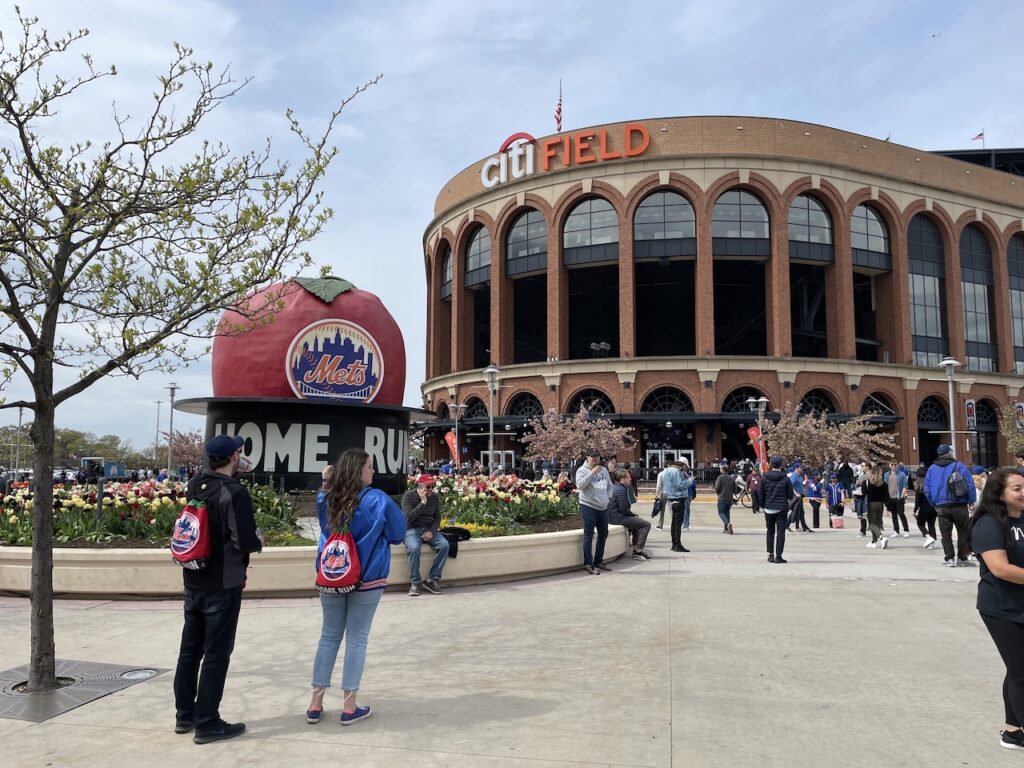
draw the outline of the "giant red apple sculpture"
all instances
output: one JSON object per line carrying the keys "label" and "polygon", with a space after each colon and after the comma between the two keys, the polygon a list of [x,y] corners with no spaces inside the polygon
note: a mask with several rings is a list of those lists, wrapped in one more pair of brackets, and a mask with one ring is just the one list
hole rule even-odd
{"label": "giant red apple sculpture", "polygon": [[[405,386],[405,353],[403,337],[397,324],[378,297],[338,277],[297,278],[285,284],[275,284],[249,297],[249,305],[256,308],[279,298],[283,308],[274,311],[273,320],[245,332],[216,336],[212,356],[213,393],[215,397],[273,397],[336,401],[340,403],[367,403],[401,405]],[[222,315],[219,326],[221,332],[247,324],[242,314],[228,310]]]}

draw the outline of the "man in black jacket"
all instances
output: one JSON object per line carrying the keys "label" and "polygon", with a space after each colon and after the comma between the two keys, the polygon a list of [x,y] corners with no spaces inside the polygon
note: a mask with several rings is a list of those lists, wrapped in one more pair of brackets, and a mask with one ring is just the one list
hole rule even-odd
{"label": "man in black jacket", "polygon": [[182,735],[195,729],[194,742],[199,744],[232,738],[245,731],[244,723],[228,723],[220,718],[219,709],[234,642],[250,553],[262,551],[262,541],[254,520],[251,497],[246,489],[233,477],[242,462],[243,438],[220,435],[209,441],[204,449],[210,466],[189,483],[187,499],[206,502],[212,547],[208,565],[202,570],[184,570],[184,625],[174,683],[176,714],[175,732]]}
{"label": "man in black jacket", "polygon": [[768,562],[783,564],[787,562],[782,556],[784,547],[788,511],[795,496],[795,491],[786,473],[782,471],[783,459],[779,456],[773,456],[770,461],[770,470],[763,475],[761,484],[757,491],[757,501],[765,516],[767,531],[766,538],[768,557]]}

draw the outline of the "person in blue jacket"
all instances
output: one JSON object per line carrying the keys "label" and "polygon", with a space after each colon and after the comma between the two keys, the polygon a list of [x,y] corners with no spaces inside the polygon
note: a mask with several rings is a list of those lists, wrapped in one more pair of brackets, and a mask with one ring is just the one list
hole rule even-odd
{"label": "person in blue jacket", "polygon": [[[969,518],[968,506],[976,503],[976,490],[970,470],[962,463],[955,459],[950,445],[942,444],[937,448],[937,458],[928,469],[924,481],[924,493],[928,501],[936,510],[945,559],[945,566],[950,567],[971,565],[968,556],[967,530]],[[954,472],[959,472],[966,485],[966,493],[958,496],[953,494],[950,485],[950,479]],[[952,531],[955,526],[957,533],[957,550],[955,553],[952,542]]]}
{"label": "person in blue jacket", "polygon": [[340,531],[347,525],[355,541],[361,568],[361,582],[353,591],[341,592],[319,587],[323,620],[321,634],[314,661],[312,679],[313,695],[306,713],[307,722],[315,724],[322,718],[324,692],[329,687],[342,638],[347,637],[341,686],[345,696],[340,720],[342,725],[350,725],[371,715],[371,706],[358,706],[357,695],[365,663],[367,642],[372,622],[390,571],[390,545],[403,542],[406,531],[405,517],[395,502],[381,490],[370,487],[374,473],[372,458],[363,450],[351,449],[343,452],[334,466],[325,467],[322,473],[323,487],[315,502],[321,530],[317,560],[318,568],[321,553],[331,532]]}

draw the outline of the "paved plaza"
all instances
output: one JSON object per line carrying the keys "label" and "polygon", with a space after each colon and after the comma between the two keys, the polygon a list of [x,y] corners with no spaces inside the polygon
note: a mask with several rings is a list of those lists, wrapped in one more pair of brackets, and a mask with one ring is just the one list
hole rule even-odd
{"label": "paved plaza", "polygon": [[[785,566],[766,563],[762,517],[734,507],[736,535],[722,535],[712,504],[701,504],[684,541],[692,554],[672,555],[667,530],[651,532],[652,562],[618,561],[610,574],[587,576],[582,571],[532,581],[446,590],[441,596],[386,593],[374,624],[360,699],[374,706],[372,718],[348,729],[337,725],[340,699],[336,688],[327,694],[325,722],[310,727],[302,716],[309,697],[309,676],[321,619],[315,599],[256,599],[245,603],[222,709],[224,719],[246,721],[248,733],[232,741],[200,746],[174,732],[170,672],[39,724],[0,719],[0,762],[5,768],[200,765],[239,766],[319,765],[496,768],[727,766],[998,766],[1024,763],[1024,755],[999,748],[1001,662],[974,609],[977,569],[944,569],[941,550],[923,550],[918,533],[884,551],[866,549],[855,528],[788,537]],[[58,658],[174,669],[180,630],[179,602],[60,601],[57,608]],[[0,670],[26,663],[29,607],[25,599],[0,598]]]}

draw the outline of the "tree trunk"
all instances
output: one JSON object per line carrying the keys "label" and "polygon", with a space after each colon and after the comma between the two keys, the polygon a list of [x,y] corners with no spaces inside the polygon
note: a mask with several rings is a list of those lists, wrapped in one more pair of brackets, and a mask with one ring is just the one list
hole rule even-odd
{"label": "tree trunk", "polygon": [[50,394],[52,387],[42,396],[37,388],[35,415],[30,432],[35,451],[32,528],[31,621],[29,692],[38,692],[56,689],[53,599],[53,485],[55,410]]}

